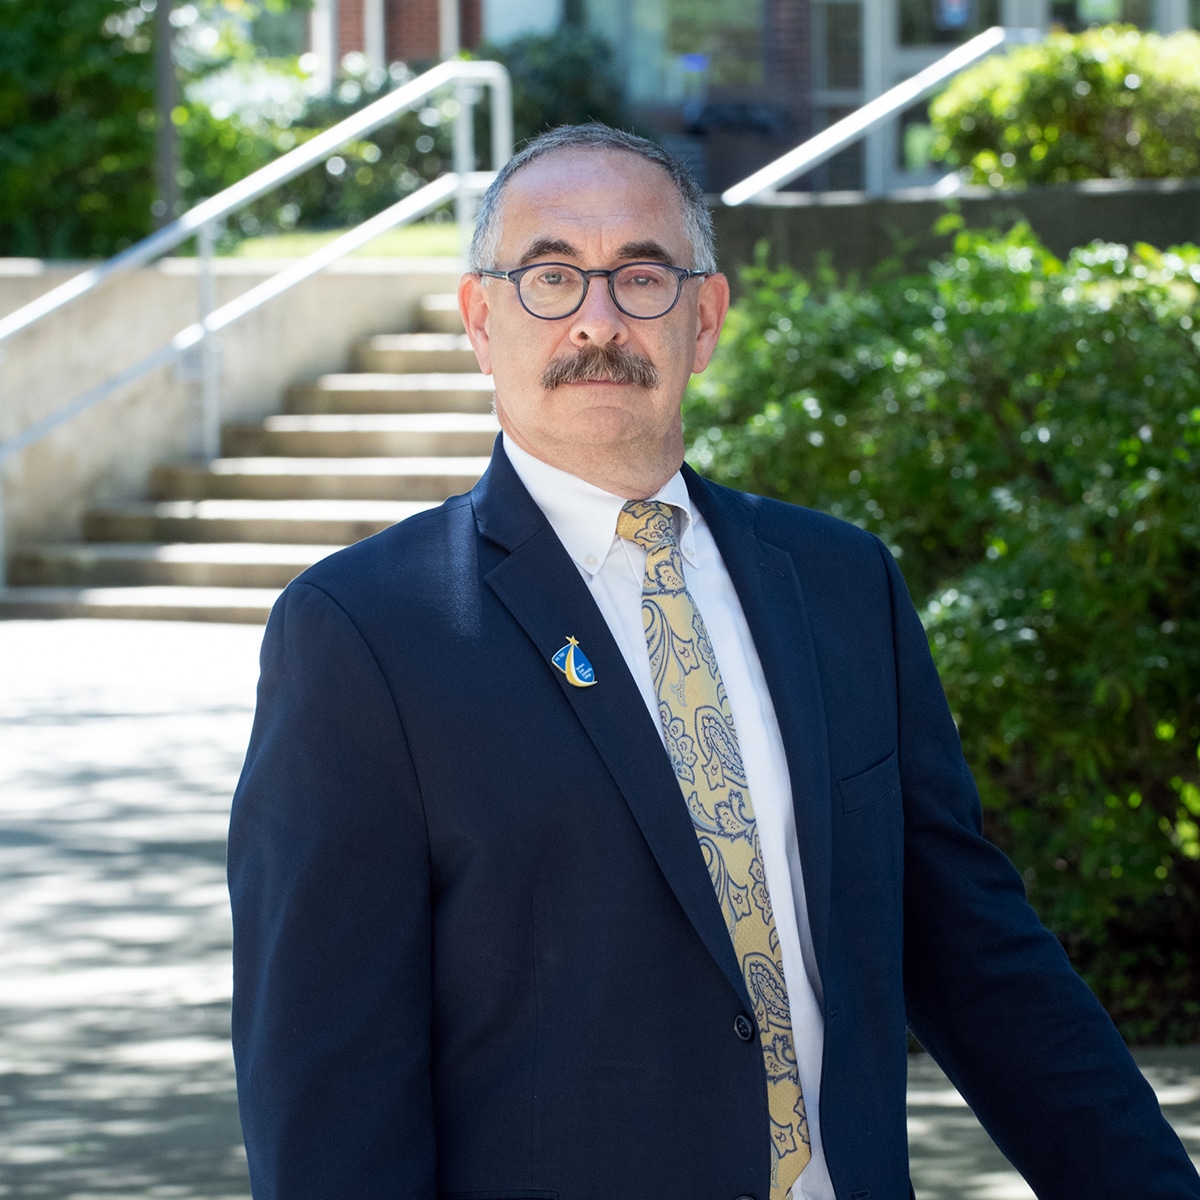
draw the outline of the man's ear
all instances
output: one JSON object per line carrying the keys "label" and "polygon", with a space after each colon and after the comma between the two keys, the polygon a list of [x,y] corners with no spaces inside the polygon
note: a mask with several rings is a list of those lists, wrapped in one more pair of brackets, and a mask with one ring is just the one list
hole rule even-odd
{"label": "man's ear", "polygon": [[700,282],[697,313],[697,332],[692,373],[700,373],[707,367],[714,352],[730,303],[730,292],[727,277],[721,272],[705,278]]}
{"label": "man's ear", "polygon": [[458,289],[459,309],[466,333],[470,341],[482,374],[489,375],[493,372],[490,349],[488,293],[480,275],[468,273],[461,277]]}

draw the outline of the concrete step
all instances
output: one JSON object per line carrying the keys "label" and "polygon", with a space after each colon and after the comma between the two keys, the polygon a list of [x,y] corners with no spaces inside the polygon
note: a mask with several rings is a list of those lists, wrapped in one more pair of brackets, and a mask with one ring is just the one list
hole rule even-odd
{"label": "concrete step", "polygon": [[357,371],[375,373],[469,373],[479,371],[468,337],[461,333],[406,333],[374,336],[357,345],[353,353],[354,367]]}
{"label": "concrete step", "polygon": [[470,489],[487,468],[488,459],[482,457],[320,458],[255,457],[218,459],[209,464],[173,464],[156,467],[151,478],[151,497],[160,500],[246,499],[419,500],[435,502]]}
{"label": "concrete step", "polygon": [[0,619],[44,618],[82,618],[199,621],[264,624],[280,589],[270,588],[171,587],[146,586],[142,587],[84,588],[64,587],[12,587],[0,589]]}
{"label": "concrete step", "polygon": [[446,496],[468,490],[485,470],[498,429],[492,410],[493,382],[480,373],[458,313],[455,295],[427,296],[420,304],[418,333],[379,335],[353,348],[354,373],[331,374],[287,389],[284,415],[225,425],[222,436],[223,457],[210,464],[166,464],[153,471],[150,501],[97,506],[83,516],[83,543],[23,548],[12,556],[9,587],[0,589],[0,617],[85,617],[264,622],[280,589],[319,557],[439,504]]}
{"label": "concrete step", "polygon": [[14,587],[126,587],[141,586],[266,588],[279,589],[314,562],[337,548],[329,545],[237,543],[182,543],[160,544],[128,543],[80,543],[37,546],[16,551],[11,560],[9,578]]}
{"label": "concrete step", "polygon": [[376,457],[483,456],[489,454],[499,427],[491,413],[286,415],[269,417],[256,424],[227,424],[222,431],[222,451],[225,456]]}
{"label": "concrete step", "polygon": [[391,500],[229,500],[213,499],[130,503],[94,508],[84,515],[84,538],[90,542],[211,543],[239,542],[305,544],[335,546],[348,545],[428,508],[437,507],[434,502]]}
{"label": "concrete step", "polygon": [[440,413],[448,412],[487,413],[492,410],[493,380],[477,372],[471,373],[400,374],[383,372],[326,375],[313,382],[291,385],[286,394],[286,409],[295,414]]}
{"label": "concrete step", "polygon": [[423,331],[434,333],[463,334],[464,329],[459,312],[456,294],[437,294],[424,297],[421,302],[419,312],[419,320]]}

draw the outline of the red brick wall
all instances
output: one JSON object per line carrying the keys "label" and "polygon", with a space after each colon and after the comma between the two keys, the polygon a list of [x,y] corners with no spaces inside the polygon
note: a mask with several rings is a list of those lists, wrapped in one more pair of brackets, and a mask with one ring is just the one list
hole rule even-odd
{"label": "red brick wall", "polygon": [[473,50],[478,47],[482,37],[482,0],[459,0],[460,25],[461,43],[463,47]]}
{"label": "red brick wall", "polygon": [[364,48],[364,0],[337,0],[337,58],[339,62],[347,54],[354,51],[362,52]]}
{"label": "red brick wall", "polygon": [[409,63],[437,59],[439,46],[437,0],[388,0],[385,16],[385,42],[389,61],[399,60]]}
{"label": "red brick wall", "polygon": [[[385,61],[402,61],[420,64],[438,59],[440,45],[438,0],[384,0]],[[349,52],[365,50],[364,0],[337,0],[337,56],[339,60]],[[464,48],[475,50],[482,39],[482,0],[459,0],[460,42]]]}
{"label": "red brick wall", "polygon": [[[440,41],[438,0],[387,0],[385,17],[387,57],[389,61],[400,60],[413,64],[439,58]],[[459,0],[460,42],[466,48],[473,49],[479,44],[482,23],[481,0]],[[360,4],[361,0],[350,0]]]}

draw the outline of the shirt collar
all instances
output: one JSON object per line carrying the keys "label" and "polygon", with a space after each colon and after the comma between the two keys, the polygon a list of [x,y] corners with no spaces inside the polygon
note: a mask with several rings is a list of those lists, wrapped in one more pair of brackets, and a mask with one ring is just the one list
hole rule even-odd
{"label": "shirt collar", "polygon": [[[573,561],[585,574],[594,575],[600,570],[614,543],[617,519],[626,500],[546,463],[525,451],[504,433],[503,445],[512,467],[552,527]],[[697,567],[692,501],[681,473],[677,471],[651,499],[669,503],[677,512],[677,533],[682,554],[690,566]]]}

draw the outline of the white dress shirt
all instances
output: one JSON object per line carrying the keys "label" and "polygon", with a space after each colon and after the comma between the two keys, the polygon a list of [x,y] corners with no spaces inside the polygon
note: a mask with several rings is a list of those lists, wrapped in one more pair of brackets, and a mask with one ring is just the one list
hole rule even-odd
{"label": "white dress shirt", "polygon": [[[688,592],[704,618],[731,705],[757,823],[765,873],[779,939],[813,1156],[793,1188],[793,1200],[835,1200],[820,1142],[818,1103],[823,1045],[821,994],[806,904],[789,777],[780,731],[761,665],[741,604],[703,516],[694,508],[681,474],[677,472],[653,498],[673,506]],[[646,550],[615,535],[617,519],[625,500],[532,457],[505,435],[504,448],[516,472],[578,568],[623,655],[664,745],[645,638],[641,606]]]}

